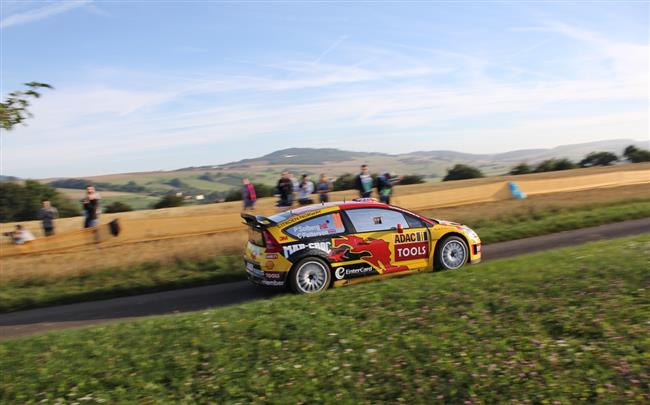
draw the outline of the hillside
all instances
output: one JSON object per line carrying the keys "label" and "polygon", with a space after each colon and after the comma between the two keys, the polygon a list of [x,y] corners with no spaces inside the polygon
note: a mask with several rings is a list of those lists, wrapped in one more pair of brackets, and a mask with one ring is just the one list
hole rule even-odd
{"label": "hillside", "polygon": [[306,173],[315,177],[324,172],[331,177],[358,172],[360,164],[368,164],[373,172],[390,172],[400,174],[420,174],[428,181],[439,181],[445,174],[447,169],[458,163],[468,164],[478,167],[488,176],[505,174],[516,164],[523,161],[534,163],[551,158],[567,158],[577,161],[592,151],[609,151],[620,155],[625,147],[632,144],[647,148],[643,142],[625,139],[560,146],[549,149],[527,149],[494,154],[471,154],[462,152],[441,150],[423,151],[401,154],[349,151],[330,148],[289,148],[280,150],[255,158],[246,159],[223,164],[183,168],[177,170],[115,174],[74,179],[47,179],[43,182],[55,182],[55,187],[66,189],[82,189],[88,181],[92,181],[100,191],[122,192],[122,197],[115,196],[115,200],[126,199],[136,208],[144,208],[157,198],[173,191],[191,195],[205,195],[205,201],[213,201],[222,197],[230,190],[239,186],[242,178],[247,177],[257,184],[274,185],[283,170],[288,170],[297,175]]}

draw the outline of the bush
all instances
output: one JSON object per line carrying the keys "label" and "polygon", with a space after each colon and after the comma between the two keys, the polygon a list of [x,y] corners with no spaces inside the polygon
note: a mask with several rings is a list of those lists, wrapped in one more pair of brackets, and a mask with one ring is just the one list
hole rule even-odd
{"label": "bush", "polygon": [[133,208],[128,204],[119,201],[115,201],[105,207],[104,212],[109,213],[113,213],[124,212],[133,211]]}
{"label": "bush", "polygon": [[610,152],[591,152],[583,159],[579,163],[580,167],[604,166],[608,166],[617,161],[618,161],[618,157],[614,154]]}
{"label": "bush", "polygon": [[401,185],[418,184],[425,183],[424,176],[420,175],[405,175],[401,178],[400,183]]}
{"label": "bush", "polygon": [[447,170],[447,174],[443,179],[443,181],[463,180],[464,179],[480,178],[484,177],[483,173],[477,168],[467,165],[461,164],[457,164],[452,168]]}
{"label": "bush", "polygon": [[182,196],[170,195],[166,195],[159,200],[153,207],[155,209],[165,208],[176,207],[182,206],[184,200]]}
{"label": "bush", "polygon": [[539,163],[536,167],[534,171],[536,173],[556,171],[566,170],[573,169],[577,167],[575,163],[565,158],[560,159],[551,159],[545,160]]}
{"label": "bush", "polygon": [[340,176],[334,180],[333,185],[333,191],[338,191],[354,189],[356,188],[356,175],[349,173],[345,173]]}
{"label": "bush", "polygon": [[38,212],[42,205],[41,203],[43,199],[49,199],[53,207],[57,208],[60,217],[68,217],[80,215],[79,207],[75,205],[72,201],[51,187],[32,180],[26,180],[24,185],[11,182],[4,182],[0,183],[0,222],[19,221],[33,220],[38,219]]}
{"label": "bush", "polygon": [[526,163],[523,163],[523,162],[512,168],[509,174],[512,175],[517,175],[528,174],[532,172],[532,168]]}
{"label": "bush", "polygon": [[625,149],[623,154],[627,160],[633,163],[647,162],[650,161],[650,150],[642,149],[636,147],[631,145]]}

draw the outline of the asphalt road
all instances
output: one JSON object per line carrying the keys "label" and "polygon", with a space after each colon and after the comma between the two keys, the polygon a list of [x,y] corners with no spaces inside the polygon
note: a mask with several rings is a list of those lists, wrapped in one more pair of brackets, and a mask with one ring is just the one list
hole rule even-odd
{"label": "asphalt road", "polygon": [[[139,317],[193,311],[236,304],[248,301],[265,299],[286,293],[281,291],[268,290],[254,286],[247,281],[185,289],[127,297],[29,310],[4,314],[0,314],[0,340],[5,340],[42,333],[53,330],[79,327]],[[650,232],[650,217],[645,219],[629,221],[588,228],[488,245],[483,248],[483,261],[517,256],[528,253],[581,244],[592,241],[635,235]]]}

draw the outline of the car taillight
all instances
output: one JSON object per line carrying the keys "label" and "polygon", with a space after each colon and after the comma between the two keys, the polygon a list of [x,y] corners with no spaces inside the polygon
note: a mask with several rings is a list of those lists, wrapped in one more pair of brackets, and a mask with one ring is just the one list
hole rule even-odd
{"label": "car taillight", "polygon": [[264,230],[263,233],[265,244],[266,249],[266,253],[278,253],[282,252],[282,247],[275,239],[268,230]]}

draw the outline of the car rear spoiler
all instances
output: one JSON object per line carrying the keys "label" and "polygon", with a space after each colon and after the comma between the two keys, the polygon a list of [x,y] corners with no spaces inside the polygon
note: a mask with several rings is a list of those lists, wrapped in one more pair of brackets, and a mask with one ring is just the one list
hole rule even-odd
{"label": "car rear spoiler", "polygon": [[266,217],[253,215],[252,214],[242,213],[241,216],[244,220],[244,225],[245,224],[254,228],[260,229],[264,229],[268,227],[276,224],[275,222]]}

